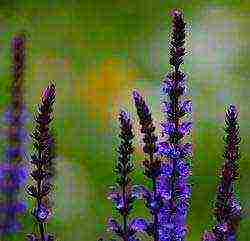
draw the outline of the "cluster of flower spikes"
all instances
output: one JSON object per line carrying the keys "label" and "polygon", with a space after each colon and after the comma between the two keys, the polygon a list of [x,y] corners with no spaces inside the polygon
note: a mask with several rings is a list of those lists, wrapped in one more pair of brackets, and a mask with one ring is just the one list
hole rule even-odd
{"label": "cluster of flower spikes", "polygon": [[42,103],[38,107],[38,114],[35,116],[36,126],[31,136],[34,140],[34,144],[33,144],[35,151],[31,157],[31,163],[37,167],[30,173],[36,184],[27,186],[26,190],[28,194],[36,199],[36,206],[33,210],[32,213],[36,220],[39,226],[39,230],[40,236],[32,233],[27,235],[27,241],[54,241],[55,239],[54,235],[45,233],[45,226],[44,224],[48,222],[52,215],[52,210],[47,204],[47,200],[48,196],[51,191],[53,185],[50,182],[51,177],[52,175],[50,166],[54,157],[54,153],[51,147],[54,145],[54,140],[50,132],[50,123],[53,119],[52,113],[54,112],[52,107],[55,100],[56,92],[55,86],[52,82],[44,91],[42,97]]}
{"label": "cluster of flower spikes", "polygon": [[145,144],[143,148],[144,153],[149,156],[149,160],[146,156],[143,162],[144,168],[144,175],[148,178],[152,180],[153,190],[151,191],[142,185],[135,186],[134,191],[134,195],[139,199],[144,199],[146,207],[148,208],[150,212],[153,217],[153,223],[144,220],[144,226],[142,230],[139,230],[149,233],[147,234],[154,237],[154,241],[159,241],[158,222],[158,217],[160,209],[163,204],[163,199],[162,194],[158,188],[157,190],[157,180],[160,174],[161,170],[161,162],[159,158],[156,154],[158,150],[157,142],[158,138],[154,133],[155,129],[150,111],[145,101],[139,92],[135,90],[133,93],[133,97],[135,105],[139,119],[141,127],[141,133],[144,134],[143,140]]}
{"label": "cluster of flower spikes", "polygon": [[178,10],[173,10],[171,14],[173,18],[173,28],[170,55],[170,63],[174,68],[173,72],[168,73],[163,81],[162,90],[169,98],[169,102],[163,100],[163,111],[166,116],[166,121],[161,124],[163,128],[163,138],[166,134],[169,139],[158,143],[158,154],[168,159],[161,167],[161,174],[157,181],[157,188],[164,198],[163,200],[164,205],[160,210],[158,218],[159,226],[159,241],[166,241],[175,240],[184,241],[188,231],[186,222],[189,206],[189,200],[191,196],[191,186],[188,180],[191,174],[191,164],[187,161],[192,155],[192,143],[182,143],[181,139],[191,132],[192,122],[186,121],[180,123],[180,119],[192,111],[191,100],[180,101],[179,99],[187,90],[186,84],[187,78],[186,74],[180,71],[179,67],[183,62],[183,57],[185,54],[184,42],[185,44],[185,24],[182,12]]}
{"label": "cluster of flower spikes", "polygon": [[0,189],[3,201],[0,204],[0,211],[1,221],[0,230],[1,236],[3,236],[20,231],[22,227],[21,223],[17,219],[17,215],[24,214],[27,209],[25,202],[20,200],[19,195],[28,178],[28,173],[24,163],[26,152],[26,145],[29,139],[28,134],[25,128],[25,125],[29,119],[29,115],[24,102],[24,80],[25,58],[25,47],[26,39],[24,33],[19,33],[12,40],[11,48],[12,54],[12,80],[10,88],[11,94],[10,96],[11,102],[6,111],[3,118],[3,122],[8,126],[4,132],[4,136],[8,143],[5,152],[4,162],[1,163],[0,168]]}
{"label": "cluster of flower spikes", "polygon": [[237,120],[238,115],[236,107],[234,105],[230,105],[226,113],[226,117],[225,121],[226,125],[224,129],[225,129],[226,135],[222,138],[225,142],[225,150],[223,156],[225,160],[221,173],[220,178],[220,183],[217,190],[217,197],[215,203],[214,214],[218,223],[215,226],[212,231],[205,231],[205,232],[202,238],[203,241],[236,241],[237,239],[236,235],[239,223],[241,219],[242,213],[241,211],[242,209],[239,202],[236,197],[234,183],[239,177],[239,168],[237,160],[240,158],[239,148],[239,144],[241,140],[239,136],[239,126]]}
{"label": "cluster of flower spikes", "polygon": [[[111,199],[123,219],[123,225],[119,224],[114,218],[108,218],[108,231],[112,232],[125,241],[139,241],[135,234],[139,231],[146,231],[145,220],[141,218],[135,218],[129,221],[128,218],[133,208],[133,203],[136,199],[136,196],[134,190],[136,186],[132,186],[132,181],[129,175],[134,170],[134,166],[131,161],[131,156],[135,148],[132,145],[132,140],[134,136],[132,129],[132,124],[129,116],[127,112],[122,110],[119,115],[119,117],[121,132],[119,136],[121,139],[121,143],[117,151],[119,154],[118,159],[115,170],[118,176],[117,181],[117,185],[111,189],[114,189],[108,194],[108,198]],[[98,240],[103,240],[102,238]]]}

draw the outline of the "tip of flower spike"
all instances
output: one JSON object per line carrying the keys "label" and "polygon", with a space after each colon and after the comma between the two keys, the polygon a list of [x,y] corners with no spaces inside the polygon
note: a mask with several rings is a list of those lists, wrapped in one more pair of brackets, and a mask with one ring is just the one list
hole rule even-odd
{"label": "tip of flower spike", "polygon": [[130,120],[130,116],[128,112],[124,109],[120,109],[119,116],[119,120],[122,121],[129,122]]}
{"label": "tip of flower spike", "polygon": [[229,105],[228,110],[228,111],[230,114],[234,114],[234,116],[237,112],[237,109],[235,105]]}
{"label": "tip of flower spike", "polygon": [[182,17],[183,14],[181,10],[175,9],[174,9],[170,12],[170,16],[175,17],[173,18],[178,18]]}
{"label": "tip of flower spike", "polygon": [[25,47],[22,45],[24,45],[26,37],[24,33],[19,33],[18,35],[14,36],[14,38],[12,40],[12,45],[13,49],[19,49]]}
{"label": "tip of flower spike", "polygon": [[134,100],[137,100],[141,98],[140,92],[139,91],[135,89],[135,91],[134,89],[132,93]]}
{"label": "tip of flower spike", "polygon": [[55,97],[56,88],[54,83],[52,80],[49,85],[44,91],[42,95],[42,100],[45,101],[52,101]]}

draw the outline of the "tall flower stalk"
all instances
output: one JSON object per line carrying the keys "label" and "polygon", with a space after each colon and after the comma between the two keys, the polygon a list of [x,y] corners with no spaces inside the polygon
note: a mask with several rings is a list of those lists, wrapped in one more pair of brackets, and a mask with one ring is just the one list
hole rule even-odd
{"label": "tall flower stalk", "polygon": [[183,62],[183,57],[185,54],[185,50],[184,46],[185,42],[185,24],[182,12],[178,10],[173,10],[171,13],[173,19],[172,24],[173,28],[170,52],[170,64],[174,69],[166,75],[163,81],[162,92],[168,96],[169,101],[163,101],[163,111],[166,116],[166,120],[161,124],[163,128],[163,137],[167,136],[166,140],[158,143],[159,149],[159,154],[167,158],[168,162],[162,165],[162,171],[158,183],[158,187],[165,196],[164,204],[159,213],[158,221],[159,223],[159,240],[164,241],[170,241],[174,240],[183,241],[186,239],[187,231],[186,221],[189,207],[189,199],[191,195],[191,186],[188,182],[188,179],[191,174],[191,168],[190,164],[187,160],[191,157],[192,151],[192,143],[183,143],[182,140],[191,130],[192,126],[192,122],[188,121],[181,121],[182,117],[191,112],[191,100],[187,100],[181,101],[180,98],[187,90],[186,82],[187,80],[187,76],[184,72],[180,71],[180,66]]}
{"label": "tall flower stalk", "polygon": [[131,156],[134,150],[132,143],[134,136],[132,129],[132,124],[129,116],[126,111],[121,110],[119,115],[120,127],[121,131],[119,135],[121,139],[121,143],[117,151],[119,155],[116,165],[115,171],[118,175],[117,179],[117,183],[116,187],[112,187],[113,190],[108,194],[108,198],[112,200],[120,214],[122,218],[122,224],[119,224],[114,218],[109,218],[108,223],[108,230],[114,233],[124,241],[139,241],[139,239],[135,236],[137,231],[141,231],[147,228],[145,221],[141,218],[135,218],[129,221],[129,216],[133,207],[133,203],[136,199],[136,195],[134,195],[134,186],[132,186],[132,181],[130,175],[134,171],[134,166],[131,160]]}
{"label": "tall flower stalk", "polygon": [[161,170],[161,162],[156,154],[158,150],[157,142],[158,138],[154,133],[155,129],[150,111],[145,101],[139,92],[135,90],[133,92],[133,96],[138,115],[140,122],[141,128],[141,132],[144,136],[143,140],[145,144],[144,145],[143,150],[146,156],[143,162],[145,169],[144,173],[147,178],[151,179],[153,188],[152,187],[152,192],[148,190],[142,186],[137,186],[137,194],[141,197],[145,199],[146,206],[150,211],[153,217],[153,222],[148,224],[148,229],[149,233],[148,234],[153,236],[155,241],[159,241],[158,223],[158,219],[159,211],[163,204],[163,197],[161,194],[160,190],[157,189],[157,178],[159,177]]}
{"label": "tall flower stalk", "polygon": [[53,149],[54,141],[53,136],[51,136],[50,122],[53,120],[53,104],[55,100],[56,92],[55,86],[52,82],[43,92],[41,105],[38,106],[38,112],[36,116],[35,115],[36,126],[31,136],[34,141],[33,145],[35,151],[31,157],[31,162],[36,168],[30,173],[32,177],[36,184],[35,185],[31,185],[26,188],[28,194],[36,199],[36,206],[33,210],[32,213],[36,220],[38,224],[39,228],[39,235],[35,234],[29,234],[27,238],[30,241],[51,241],[56,240],[54,236],[50,234],[46,234],[45,225],[49,220],[52,214],[51,208],[47,204],[48,196],[50,192],[53,185],[51,184],[50,180],[53,175],[51,168],[52,161],[55,156]]}
{"label": "tall flower stalk", "polygon": [[12,81],[10,91],[11,89],[11,101],[4,115],[4,121],[8,126],[5,133],[5,137],[8,143],[6,149],[4,162],[0,166],[0,190],[3,198],[0,204],[1,224],[0,223],[1,240],[4,240],[4,236],[13,233],[20,231],[22,227],[21,223],[17,219],[17,215],[24,214],[27,209],[25,202],[20,200],[19,195],[24,185],[26,184],[28,176],[24,161],[26,149],[26,143],[28,140],[28,135],[25,126],[29,116],[24,101],[24,81],[25,59],[25,46],[26,40],[24,34],[17,34],[12,40],[11,46],[12,56]]}
{"label": "tall flower stalk", "polygon": [[223,138],[225,144],[225,148],[223,156],[225,159],[225,161],[221,171],[220,180],[219,186],[218,186],[215,204],[214,213],[217,223],[212,231],[205,231],[202,239],[205,241],[237,241],[236,236],[240,219],[242,214],[241,211],[242,209],[239,202],[236,197],[235,190],[235,182],[239,176],[239,166],[238,161],[240,157],[239,146],[241,139],[239,135],[238,113],[236,108],[234,105],[230,105],[226,111],[225,126],[224,131],[225,129],[226,134]]}

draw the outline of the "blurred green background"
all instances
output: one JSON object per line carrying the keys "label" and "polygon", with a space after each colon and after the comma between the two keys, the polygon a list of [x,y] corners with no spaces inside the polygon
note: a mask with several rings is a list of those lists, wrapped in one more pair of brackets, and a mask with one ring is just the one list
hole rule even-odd
{"label": "blurred green background", "polygon": [[[241,135],[243,140],[241,147],[242,157],[240,162],[241,176],[237,186],[243,207],[248,211],[250,207],[249,178],[249,142],[250,118],[249,107],[250,99],[249,88],[250,72],[249,68],[250,22],[249,14],[250,6],[249,1],[235,1],[119,0],[84,0],[54,1],[44,0],[37,1],[27,0],[18,1],[0,1],[0,79],[1,83],[0,94],[0,106],[2,115],[9,100],[6,88],[11,79],[10,70],[10,42],[15,33],[24,29],[28,35],[26,79],[26,101],[29,111],[33,113],[40,100],[41,91],[51,80],[55,81],[57,88],[56,108],[54,125],[58,134],[58,175],[56,180],[55,203],[55,214],[48,226],[48,231],[55,233],[59,241],[88,241],[95,240],[100,236],[109,237],[105,233],[107,216],[118,217],[110,201],[106,199],[106,192],[116,179],[112,170],[117,155],[114,150],[119,143],[118,135],[119,131],[118,114],[120,108],[125,108],[133,115],[136,151],[133,160],[138,168],[134,176],[134,183],[142,183],[148,185],[142,174],[141,163],[143,156],[138,121],[131,97],[132,90],[136,88],[146,97],[146,101],[151,107],[158,133],[160,133],[159,122],[164,119],[160,109],[160,83],[165,73],[170,70],[168,53],[171,24],[169,13],[172,8],[181,8],[184,12],[187,25],[187,55],[182,69],[189,74],[189,91],[188,96],[192,98],[193,106],[193,120],[194,124],[192,138],[194,150],[192,183],[194,183],[190,212],[188,220],[190,231],[187,241],[200,241],[201,233],[213,223],[211,210],[218,179],[216,175],[222,163],[224,114],[224,108],[231,103],[239,107]],[[24,229],[22,233],[12,236],[9,240],[25,240],[24,235],[34,230],[33,220],[28,213],[23,219]],[[250,240],[250,220],[247,214],[240,227],[239,240],[244,241]],[[137,202],[134,215],[149,217],[142,203]],[[32,128],[32,120],[27,127],[31,132]],[[29,208],[33,204],[29,199]],[[151,240],[145,236],[142,240]]]}

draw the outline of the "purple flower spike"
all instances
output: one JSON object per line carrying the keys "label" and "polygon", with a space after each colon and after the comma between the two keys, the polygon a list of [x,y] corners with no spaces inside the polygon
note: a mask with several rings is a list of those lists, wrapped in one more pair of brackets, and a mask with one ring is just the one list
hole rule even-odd
{"label": "purple flower spike", "polygon": [[[132,145],[132,140],[134,136],[132,129],[132,124],[128,112],[121,110],[119,114],[120,127],[121,131],[119,135],[121,139],[121,143],[117,150],[119,155],[118,160],[115,166],[115,172],[118,176],[116,180],[116,186],[111,187],[112,191],[108,193],[108,199],[112,200],[123,219],[123,225],[120,225],[114,218],[109,218],[108,223],[108,227],[107,231],[110,231],[114,233],[125,241],[140,241],[135,236],[137,230],[131,230],[129,227],[129,222],[128,218],[130,213],[133,208],[133,202],[142,195],[138,192],[136,186],[132,185],[132,181],[130,177],[130,173],[134,170],[134,166],[131,160],[131,155],[133,154],[134,148]],[[140,101],[140,97],[139,97],[137,92],[134,92],[135,102]],[[101,241],[102,239],[98,239]]]}
{"label": "purple flower spike", "polygon": [[0,165],[0,188],[1,194],[0,215],[1,219],[0,231],[1,241],[9,238],[3,236],[18,232],[22,227],[18,220],[18,215],[26,213],[26,209],[19,197],[19,193],[27,181],[27,172],[26,168],[23,164],[25,157],[25,144],[29,141],[28,134],[25,128],[28,118],[28,112],[24,100],[24,87],[25,51],[26,40],[24,34],[17,34],[12,40],[11,48],[12,58],[12,64],[11,68],[12,72],[12,76],[11,84],[9,89],[10,93],[10,103],[9,103],[2,119],[3,126],[1,136],[6,143],[3,161]]}
{"label": "purple flower spike", "polygon": [[188,75],[180,70],[179,67],[183,62],[183,58],[185,54],[185,50],[184,46],[185,40],[185,24],[182,12],[178,10],[174,10],[171,12],[173,29],[170,50],[170,63],[173,67],[173,70],[166,74],[162,84],[162,90],[168,98],[168,101],[163,101],[164,106],[162,110],[166,116],[166,120],[162,122],[162,126],[163,138],[166,134],[166,140],[162,141],[158,144],[158,153],[159,155],[167,158],[169,164],[164,164],[161,173],[161,177],[158,181],[158,191],[163,198],[164,204],[159,214],[159,228],[160,241],[166,241],[173,240],[184,241],[187,234],[186,229],[186,222],[189,205],[188,202],[191,196],[191,187],[188,182],[188,180],[192,173],[189,165],[187,159],[192,156],[192,144],[180,142],[184,137],[191,132],[192,126],[192,122],[187,121],[181,122],[181,118],[192,111],[192,105],[191,100],[181,100],[180,97],[187,92],[187,85]]}
{"label": "purple flower spike", "polygon": [[56,91],[55,86],[52,82],[44,91],[41,99],[42,103],[38,107],[38,112],[35,116],[36,126],[31,136],[33,139],[35,152],[32,156],[31,163],[37,167],[30,173],[30,174],[34,181],[35,181],[36,185],[31,185],[26,187],[26,191],[30,196],[35,197],[37,201],[36,206],[33,210],[32,214],[36,219],[39,224],[39,240],[54,240],[54,236],[48,235],[45,233],[44,226],[50,219],[52,215],[51,203],[48,197],[53,186],[51,182],[51,170],[53,164],[52,160],[55,158],[56,154],[55,155],[54,137],[50,128],[50,123],[53,119],[53,104],[55,101]]}
{"label": "purple flower spike", "polygon": [[226,111],[225,124],[225,129],[226,134],[223,138],[225,144],[225,148],[223,156],[225,159],[220,175],[220,182],[217,188],[217,195],[215,203],[213,212],[216,218],[217,222],[216,226],[213,229],[214,235],[216,236],[216,240],[236,241],[236,237],[240,220],[242,219],[242,209],[239,202],[236,198],[235,189],[235,180],[237,180],[239,176],[239,166],[237,161],[240,157],[239,146],[241,139],[239,135],[239,126],[237,118],[238,114],[236,107],[234,105],[230,105]]}

